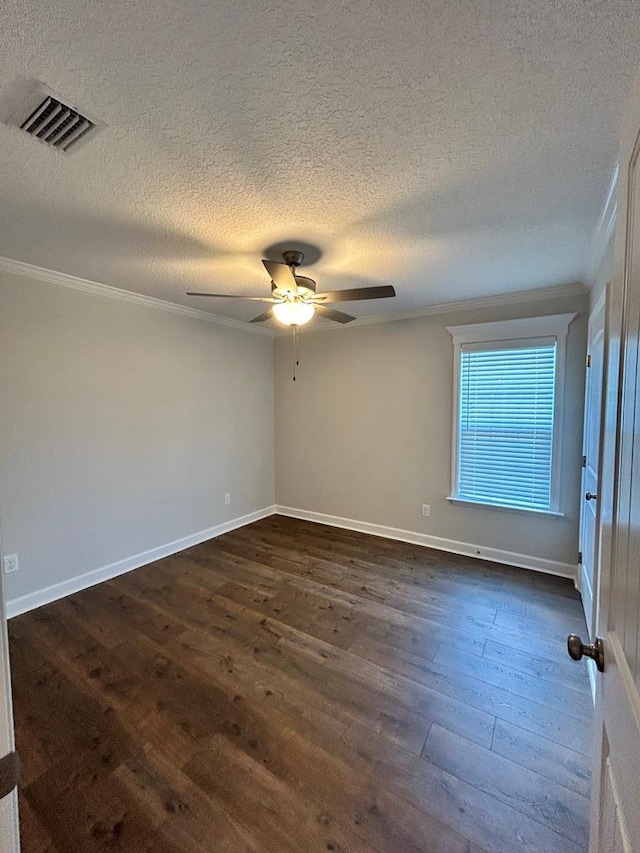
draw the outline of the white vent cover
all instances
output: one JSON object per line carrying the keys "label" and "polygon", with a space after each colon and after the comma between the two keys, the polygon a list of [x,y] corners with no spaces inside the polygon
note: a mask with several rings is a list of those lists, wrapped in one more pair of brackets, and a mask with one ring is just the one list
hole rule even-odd
{"label": "white vent cover", "polygon": [[104,127],[104,123],[97,121],[65,102],[56,94],[39,84],[21,104],[13,114],[11,123],[19,127],[28,134],[62,152],[67,153],[74,151],[91,136]]}

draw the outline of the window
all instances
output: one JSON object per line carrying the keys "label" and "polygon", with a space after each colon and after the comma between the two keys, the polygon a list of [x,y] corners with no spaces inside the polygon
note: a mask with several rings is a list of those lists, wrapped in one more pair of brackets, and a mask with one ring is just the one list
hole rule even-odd
{"label": "window", "polygon": [[454,422],[451,500],[507,508],[559,514],[559,459],[566,336],[569,324],[576,314],[568,314],[518,320],[450,327],[455,349]]}

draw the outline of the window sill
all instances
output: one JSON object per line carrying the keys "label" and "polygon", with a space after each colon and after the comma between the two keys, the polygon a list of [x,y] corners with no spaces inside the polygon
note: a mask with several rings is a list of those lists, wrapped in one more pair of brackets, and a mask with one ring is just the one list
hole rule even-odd
{"label": "window sill", "polygon": [[453,496],[449,496],[445,499],[452,504],[476,507],[492,510],[498,510],[523,514],[556,518],[565,518],[565,513],[548,510],[535,509],[487,503]]}

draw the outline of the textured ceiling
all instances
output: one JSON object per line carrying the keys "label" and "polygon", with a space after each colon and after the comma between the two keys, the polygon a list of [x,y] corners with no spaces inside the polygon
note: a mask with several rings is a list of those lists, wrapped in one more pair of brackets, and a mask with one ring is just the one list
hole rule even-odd
{"label": "textured ceiling", "polygon": [[590,243],[616,157],[617,128],[630,82],[640,64],[640,7],[636,0],[394,0],[280,0],[276,3],[229,0],[27,0],[4,0],[0,36],[0,110],[26,81],[37,78],[109,126],[74,155],[60,155],[12,127],[0,124],[0,255],[240,319],[260,313],[250,302],[186,298],[187,288],[264,294],[269,285],[260,260],[268,246],[287,239],[307,241],[321,249],[321,258],[307,270],[321,289],[391,282],[397,287],[398,299],[351,305],[356,315],[409,311],[440,302],[576,282],[586,275]]}

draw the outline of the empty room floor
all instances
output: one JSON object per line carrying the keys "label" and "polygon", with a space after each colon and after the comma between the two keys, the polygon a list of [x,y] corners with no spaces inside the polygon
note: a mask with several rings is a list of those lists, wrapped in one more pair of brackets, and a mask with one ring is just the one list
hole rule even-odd
{"label": "empty room floor", "polygon": [[592,708],[586,665],[569,661],[565,635],[586,631],[579,598],[569,581],[330,527],[273,516],[9,621],[17,746],[24,764],[19,796],[23,853],[114,850],[192,853],[251,851],[377,851],[381,853],[458,853],[528,851],[574,853],[587,850]]}

